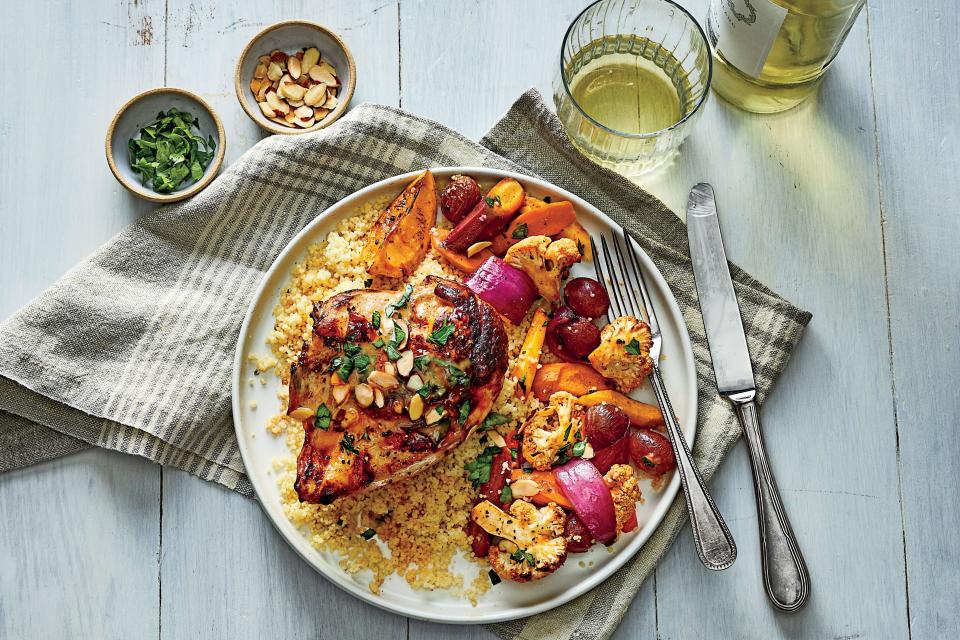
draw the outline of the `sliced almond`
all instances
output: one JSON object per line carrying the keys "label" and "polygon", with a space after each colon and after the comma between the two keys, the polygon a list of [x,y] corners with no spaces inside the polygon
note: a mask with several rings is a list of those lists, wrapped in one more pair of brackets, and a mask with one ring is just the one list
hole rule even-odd
{"label": "sliced almond", "polygon": [[418,420],[423,415],[424,405],[422,397],[416,393],[410,400],[408,408],[408,413],[411,420]]}
{"label": "sliced almond", "polygon": [[431,425],[439,422],[443,415],[438,411],[437,407],[433,407],[427,412],[425,417],[425,421],[427,425]]}
{"label": "sliced almond", "polygon": [[329,85],[337,85],[338,83],[333,73],[323,67],[323,62],[322,64],[311,69],[310,76],[313,80]]}
{"label": "sliced almond", "polygon": [[387,373],[380,371],[373,371],[368,378],[368,382],[381,388],[388,391],[398,387],[399,383],[396,377]]}
{"label": "sliced almond", "polygon": [[299,127],[306,129],[312,127],[316,122],[312,115],[307,119],[297,118],[294,123]]}
{"label": "sliced almond", "polygon": [[467,257],[472,257],[485,249],[493,245],[492,241],[481,241],[469,246],[466,253]]}
{"label": "sliced almond", "polygon": [[301,74],[301,62],[298,58],[294,56],[290,56],[287,61],[287,67],[292,78],[295,80],[299,78]]}
{"label": "sliced almond", "polygon": [[321,108],[314,108],[314,116],[317,121],[324,119],[330,112],[329,110]]}
{"label": "sliced almond", "polygon": [[315,411],[308,407],[298,407],[298,408],[290,412],[289,416],[294,419],[303,421],[312,417],[315,415]]}
{"label": "sliced almond", "polygon": [[291,83],[295,82],[294,81],[288,73],[284,73],[279,80],[279,83],[281,86],[285,84]]}
{"label": "sliced almond", "polygon": [[337,74],[336,69],[326,60],[321,60],[319,63],[320,68],[334,76],[338,75]]}
{"label": "sliced almond", "polygon": [[383,408],[385,404],[385,397],[383,392],[378,388],[374,389],[374,402],[378,408]]}
{"label": "sliced almond", "polygon": [[[308,119],[313,119],[313,110],[311,107],[304,105],[296,107],[295,112],[297,118],[304,121]],[[291,106],[295,106],[291,101]]]}
{"label": "sliced almond", "polygon": [[268,92],[266,95],[266,101],[275,111],[279,111],[281,114],[286,115],[291,112],[290,107],[282,100],[280,98],[276,92]]}
{"label": "sliced almond", "polygon": [[257,100],[260,102],[266,101],[265,100],[267,90],[272,88],[271,82],[266,78],[261,81],[260,87],[257,93]]}
{"label": "sliced almond", "polygon": [[287,124],[294,124],[297,119],[295,114],[292,109],[287,112],[283,117]]}
{"label": "sliced almond", "polygon": [[354,388],[354,392],[357,402],[364,407],[368,407],[374,402],[374,393],[372,387],[365,383],[361,383]]}
{"label": "sliced almond", "polygon": [[[287,100],[288,103],[291,107],[296,108],[302,107],[305,103],[301,100],[297,101],[298,100]],[[312,114],[312,110],[311,108],[311,112]]]}
{"label": "sliced almond", "polygon": [[502,435],[495,431],[486,432],[486,434],[492,443],[497,446],[503,448],[507,446],[505,440]]}
{"label": "sliced almond", "polygon": [[384,337],[392,339],[392,336],[394,328],[394,320],[384,314],[381,320],[381,325],[380,330]]}
{"label": "sliced almond", "polygon": [[269,119],[279,125],[286,127],[290,127],[290,125],[281,117],[270,117]]}
{"label": "sliced almond", "polygon": [[294,83],[290,82],[291,83],[281,83],[279,91],[289,99],[297,101],[302,101],[306,92],[306,89]]}
{"label": "sliced almond", "polygon": [[346,385],[341,385],[332,388],[332,396],[336,404],[340,404],[344,402],[350,391],[350,387]]}
{"label": "sliced almond", "polygon": [[339,103],[337,97],[333,96],[328,93],[327,101],[323,104],[323,108],[332,109],[336,108]]}
{"label": "sliced almond", "polygon": [[258,79],[263,78],[267,76],[267,66],[264,64],[258,64],[254,71],[254,78]]}
{"label": "sliced almond", "polygon": [[397,372],[398,372],[400,376],[405,377],[409,376],[412,370],[414,362],[414,358],[412,350],[407,350],[402,353],[400,358],[396,363]]}
{"label": "sliced almond", "polygon": [[304,96],[304,103],[312,107],[313,107],[326,100],[326,85],[321,83],[315,85],[308,90]]}
{"label": "sliced almond", "polygon": [[417,392],[425,385],[420,375],[415,373],[416,374],[411,375],[406,384],[406,388],[411,391]]}
{"label": "sliced almond", "polygon": [[275,62],[270,62],[270,63],[267,69],[266,76],[272,81],[276,81],[280,79],[283,75],[283,71],[279,65]]}
{"label": "sliced almond", "polygon": [[251,93],[255,96],[258,94],[261,84],[261,79],[255,78],[251,80],[249,87],[250,86]]}
{"label": "sliced almond", "polygon": [[270,54],[270,60],[278,64],[285,64],[287,55],[278,49],[274,49]]}
{"label": "sliced almond", "polygon": [[585,448],[581,458],[586,459],[590,459],[595,456],[595,452],[591,444],[588,442],[585,446]]}
{"label": "sliced almond", "polygon": [[269,103],[265,102],[258,102],[258,105],[263,113],[266,117],[270,118],[275,116],[275,111],[273,107]]}
{"label": "sliced almond", "polygon": [[534,481],[527,478],[520,478],[510,484],[512,495],[518,497],[531,497],[539,493],[539,485]]}
{"label": "sliced almond", "polygon": [[268,55],[263,55],[258,57],[258,62],[266,67],[266,65],[268,65],[270,61],[270,56]]}
{"label": "sliced almond", "polygon": [[302,73],[308,73],[310,69],[316,65],[320,57],[320,53],[318,49],[314,47],[312,47],[305,50],[301,62],[301,67]]}
{"label": "sliced almond", "polygon": [[388,361],[383,364],[383,372],[388,374],[395,377],[397,371],[395,366],[392,362]]}

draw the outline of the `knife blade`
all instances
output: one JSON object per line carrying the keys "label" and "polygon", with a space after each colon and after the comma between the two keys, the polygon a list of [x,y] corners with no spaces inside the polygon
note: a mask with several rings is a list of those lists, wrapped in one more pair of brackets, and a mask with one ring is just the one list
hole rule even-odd
{"label": "knife blade", "polygon": [[755,389],[755,381],[738,303],[733,286],[721,234],[717,209],[712,186],[706,183],[699,183],[690,191],[687,207],[687,223],[690,252],[701,310],[719,392],[724,396]]}

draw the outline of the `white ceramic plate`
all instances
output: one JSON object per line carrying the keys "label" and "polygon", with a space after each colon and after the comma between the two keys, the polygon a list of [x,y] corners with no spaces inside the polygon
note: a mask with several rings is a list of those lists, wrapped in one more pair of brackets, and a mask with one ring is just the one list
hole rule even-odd
{"label": "white ceramic plate", "polygon": [[[600,544],[583,554],[570,554],[564,566],[543,580],[522,584],[505,581],[489,590],[474,607],[466,600],[457,599],[444,591],[415,591],[396,575],[387,578],[378,596],[368,591],[369,574],[350,575],[340,568],[336,554],[318,551],[284,515],[272,463],[274,458],[289,455],[283,439],[272,437],[265,429],[266,420],[278,409],[276,395],[281,383],[275,376],[268,376],[268,385],[242,383],[253,375],[253,366],[246,357],[251,353],[267,353],[265,340],[273,325],[272,310],[294,264],[304,258],[308,245],[324,240],[337,223],[369,200],[396,196],[417,173],[413,172],[378,182],[357,192],[322,212],[291,241],[270,268],[251,304],[241,330],[233,371],[233,415],[242,457],[262,507],[278,531],[305,561],[342,589],[374,605],[405,616],[443,623],[488,623],[510,620],[540,613],[566,603],[599,584],[629,560],[644,545],[663,518],[679,489],[679,478],[676,474],[661,492],[653,492],[647,481],[640,482],[646,502],[638,507],[638,530],[620,537],[610,552]],[[664,339],[662,373],[687,441],[693,442],[696,419],[696,378],[692,351],[680,310],[657,268],[645,254],[641,254],[642,267],[657,309]],[[509,175],[519,180],[531,195],[573,202],[580,222],[592,233],[611,227],[612,221],[589,203],[566,191],[529,176],[480,168],[461,167],[432,170],[440,183],[455,173],[468,173],[487,185]],[[469,571],[466,583],[474,577],[477,566],[462,558],[454,559]],[[591,263],[577,265],[572,275],[594,275]],[[634,397],[655,404],[652,392],[643,390]],[[258,409],[250,409],[251,401],[256,401]]]}

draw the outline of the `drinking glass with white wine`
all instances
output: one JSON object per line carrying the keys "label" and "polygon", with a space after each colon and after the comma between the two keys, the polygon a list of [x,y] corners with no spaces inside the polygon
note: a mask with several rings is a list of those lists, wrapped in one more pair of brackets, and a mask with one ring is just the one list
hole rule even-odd
{"label": "drinking glass with white wine", "polygon": [[708,95],[712,63],[705,33],[685,9],[670,0],[599,0],[586,8],[568,28],[562,45],[560,65],[554,86],[554,99],[558,114],[572,143],[589,158],[628,177],[636,177],[660,166],[673,156],[690,131]]}

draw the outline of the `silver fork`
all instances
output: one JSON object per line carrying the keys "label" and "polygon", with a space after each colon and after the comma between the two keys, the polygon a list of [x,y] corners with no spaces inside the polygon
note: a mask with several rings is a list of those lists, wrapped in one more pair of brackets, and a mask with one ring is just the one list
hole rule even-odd
{"label": "silver fork", "polygon": [[646,321],[650,328],[653,344],[650,353],[654,367],[649,379],[668,430],[677,462],[698,555],[702,563],[710,570],[722,570],[732,565],[736,558],[736,545],[695,464],[672,408],[659,368],[662,340],[660,325],[635,250],[636,241],[621,227],[622,237],[616,233],[599,235],[599,248],[592,235],[590,240],[594,256],[594,264],[598,281],[602,283],[609,282],[611,293],[608,320],[625,315],[631,315]]}

